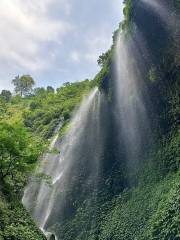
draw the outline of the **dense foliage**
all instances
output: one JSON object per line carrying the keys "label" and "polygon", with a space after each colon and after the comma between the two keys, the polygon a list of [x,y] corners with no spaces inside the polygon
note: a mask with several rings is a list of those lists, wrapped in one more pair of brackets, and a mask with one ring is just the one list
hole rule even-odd
{"label": "dense foliage", "polygon": [[12,126],[6,123],[0,123],[0,133],[1,131],[0,140],[0,180],[1,182],[5,181],[6,178],[11,177],[11,180],[15,182],[15,180],[19,172],[26,174],[27,172],[36,161],[39,152],[36,152],[36,148],[34,144],[30,144],[29,142],[30,136],[26,133],[24,129],[18,126]]}
{"label": "dense foliage", "polygon": [[0,197],[0,240],[10,240],[14,239],[21,240],[44,240],[46,239],[43,235],[40,230],[38,230],[35,224],[28,213],[27,212],[17,200],[17,199],[13,197],[10,193],[6,193],[6,197],[1,192]]}
{"label": "dense foliage", "polygon": [[[40,240],[45,239],[41,232],[38,230],[30,216],[19,202],[22,196],[22,192],[30,174],[37,166],[37,160],[45,150],[56,128],[60,122],[64,122],[63,132],[65,130],[66,126],[74,110],[79,104],[83,96],[87,94],[94,85],[94,82],[87,80],[82,82],[72,83],[66,83],[55,92],[51,86],[48,86],[47,89],[41,88],[37,88],[30,92],[32,94],[26,97],[27,89],[21,92],[17,91],[21,95],[12,96],[11,92],[3,90],[0,96],[0,180],[0,239],[5,240],[9,240],[13,239],[22,240],[26,239],[30,240]],[[45,178],[49,176],[36,176]],[[60,133],[62,133],[62,128]]]}
{"label": "dense foliage", "polygon": [[47,139],[51,137],[56,127],[62,118],[65,122],[69,120],[73,112],[74,108],[78,106],[81,100],[83,95],[89,92],[92,87],[94,83],[88,80],[82,82],[72,83],[65,83],[61,88],[57,89],[57,93],[55,93],[48,87],[46,92],[44,89],[35,89],[35,96],[29,99],[29,107],[23,114],[24,122],[25,126],[35,133],[44,138]]}

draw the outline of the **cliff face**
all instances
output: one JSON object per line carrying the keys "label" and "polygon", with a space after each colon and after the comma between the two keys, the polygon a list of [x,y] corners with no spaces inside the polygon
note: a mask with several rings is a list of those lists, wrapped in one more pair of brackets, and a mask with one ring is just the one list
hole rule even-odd
{"label": "cliff face", "polygon": [[[127,62],[129,67],[136,76],[136,91],[139,95],[146,111],[146,117],[149,126],[147,132],[145,126],[145,118],[139,117],[141,122],[137,125],[142,133],[142,144],[133,167],[129,167],[128,157],[125,148],[125,143],[122,139],[124,130],[119,131],[119,120],[117,116],[118,106],[116,96],[117,87],[115,70],[117,61],[114,55],[119,54],[116,48],[119,37],[120,29],[114,33],[112,49],[100,58],[101,70],[95,79],[99,84],[102,94],[105,95],[102,105],[101,120],[101,129],[104,133],[103,144],[103,151],[101,155],[101,170],[96,184],[79,184],[78,192],[72,188],[69,196],[68,209],[72,210],[53,227],[60,239],[101,239],[105,240],[114,239],[178,239],[179,234],[178,219],[180,205],[179,192],[179,143],[180,138],[178,129],[179,121],[179,97],[180,81],[179,69],[180,65],[179,58],[179,12],[180,8],[179,1],[160,1],[156,4],[149,5],[148,1],[126,1],[125,20],[120,26],[126,45],[126,50],[129,57]],[[137,105],[137,98],[131,96],[130,104],[139,111]],[[78,174],[81,175],[83,167],[78,169]],[[86,161],[92,161],[87,156]],[[121,59],[123,65],[126,60]],[[84,186],[87,191],[83,192]],[[76,180],[78,185],[78,176]]]}

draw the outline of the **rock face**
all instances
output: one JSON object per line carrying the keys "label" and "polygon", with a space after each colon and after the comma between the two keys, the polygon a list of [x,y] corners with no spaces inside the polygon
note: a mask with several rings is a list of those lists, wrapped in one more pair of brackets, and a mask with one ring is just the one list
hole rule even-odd
{"label": "rock face", "polygon": [[54,234],[53,233],[49,239],[50,240],[56,240],[56,238]]}
{"label": "rock face", "polygon": [[[160,222],[163,218],[158,209],[164,209],[171,197],[171,187],[176,192],[178,180],[177,173],[179,165],[178,154],[179,135],[177,133],[177,127],[179,120],[178,106],[179,102],[178,92],[180,88],[179,84],[179,66],[177,62],[178,43],[176,34],[179,30],[178,15],[180,7],[178,1],[153,1],[159,4],[148,4],[152,1],[139,0],[128,0],[125,11],[126,19],[122,25],[122,29],[115,32],[113,46],[107,55],[107,59],[103,61],[103,67],[97,77],[100,87],[105,99],[101,104],[102,113],[100,123],[100,129],[103,133],[103,147],[99,159],[100,166],[97,179],[95,184],[89,170],[98,146],[93,147],[94,156],[90,157],[88,147],[84,148],[84,154],[80,161],[75,161],[68,183],[72,181],[76,183],[72,189],[67,183],[61,216],[54,208],[53,215],[57,222],[54,228],[59,239],[89,239],[111,240],[124,239],[163,239],[164,229],[158,229],[154,232],[149,230],[155,228],[155,219]],[[176,239],[178,227],[172,236],[170,223],[168,229],[169,239]],[[118,50],[116,49],[118,40],[122,33],[124,39]],[[83,142],[82,147],[88,140],[88,134],[84,128]],[[175,206],[179,206],[179,201],[175,200]],[[168,174],[172,174],[172,178],[168,179]],[[49,225],[53,225],[53,221],[49,220]],[[172,27],[171,21],[177,22]],[[173,221],[172,214],[169,221]],[[161,205],[158,203],[162,199]]]}
{"label": "rock face", "polygon": [[55,235],[55,234],[48,232],[49,233],[45,233],[47,240],[56,240],[57,239]]}

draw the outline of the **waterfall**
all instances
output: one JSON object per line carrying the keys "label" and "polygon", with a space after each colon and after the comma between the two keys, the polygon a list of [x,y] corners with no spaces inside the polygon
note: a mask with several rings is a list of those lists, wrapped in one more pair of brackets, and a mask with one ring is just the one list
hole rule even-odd
{"label": "waterfall", "polygon": [[126,39],[123,33],[119,33],[116,44],[115,65],[115,97],[117,113],[116,117],[117,119],[117,125],[119,128],[119,138],[125,152],[127,172],[130,174],[135,174],[137,167],[138,169],[141,151],[146,141],[144,140],[147,138],[149,129],[149,124],[143,97],[141,91],[142,87],[141,85],[142,81],[142,77],[138,66],[133,58],[135,53],[132,46],[135,44],[132,39]]}
{"label": "waterfall", "polygon": [[[178,37],[174,33],[179,23],[179,19],[173,12],[172,7],[169,3],[162,0],[141,0],[136,2],[137,6],[137,12],[134,18],[135,20],[128,34],[126,31],[122,31],[118,34],[115,45],[115,63],[114,92],[116,105],[117,125],[119,129],[119,134],[120,144],[122,145],[125,152],[127,172],[131,175],[136,175],[136,169],[138,170],[143,149],[149,150],[146,147],[151,140],[151,125],[147,111],[151,105],[151,100],[146,93],[147,84],[144,84],[147,80],[150,69],[156,69],[156,65],[160,57],[162,57],[161,53],[162,49],[167,47],[167,39],[173,40],[174,37]],[[148,32],[148,27],[146,30],[145,27],[150,26],[157,27],[156,31],[161,31],[160,37],[158,38],[154,35]],[[146,19],[147,21],[147,25],[140,24],[144,16],[139,13],[142,8],[147,15]],[[148,19],[152,19],[158,22],[153,26]],[[152,43],[156,41],[156,51]],[[151,53],[152,49],[155,51],[152,57]],[[161,51],[157,52],[157,45]],[[149,104],[148,109],[146,104]]]}
{"label": "waterfall", "polygon": [[174,32],[176,28],[175,27],[177,19],[172,13],[173,12],[171,8],[162,0],[141,0],[142,4],[143,3],[157,14],[161,19],[165,25],[165,27],[168,27],[168,31],[173,32]]}
{"label": "waterfall", "polygon": [[[112,51],[113,58],[108,60],[109,67],[106,66],[97,78],[102,78],[104,94],[95,87],[83,100],[74,113],[68,124],[68,131],[61,139],[58,133],[63,124],[60,123],[49,146],[48,152],[42,156],[36,174],[45,174],[39,181],[33,176],[25,190],[23,198],[23,204],[32,215],[37,224],[49,240],[64,239],[64,234],[75,231],[74,235],[83,233],[82,239],[88,237],[91,227],[101,220],[96,214],[106,218],[105,214],[101,215],[100,203],[109,204],[109,200],[125,191],[138,183],[139,172],[143,170],[147,160],[150,162],[148,148],[152,139],[151,126],[155,111],[150,90],[154,91],[156,80],[150,79],[150,73],[156,75],[156,70],[160,73],[158,64],[163,56],[161,52],[167,46],[165,41],[169,40],[169,28],[173,29],[174,22],[179,22],[170,12],[162,0],[141,0],[135,1],[138,6],[136,11],[143,14],[133,14],[135,20],[129,27],[114,35],[114,43]],[[98,240],[98,235],[101,230],[101,225],[97,230],[95,234]],[[145,18],[146,24],[140,24]],[[76,221],[80,213],[80,221]],[[70,227],[80,225],[74,229]],[[156,35],[157,30],[162,32]],[[71,229],[67,231],[66,225]]]}
{"label": "waterfall", "polygon": [[[86,148],[89,152],[90,157],[94,154],[94,159],[91,164],[89,175],[97,176],[99,167],[98,166],[99,156],[97,152],[95,153],[93,148],[93,142],[98,145],[99,137],[99,118],[101,95],[96,87],[89,95],[84,98],[79,108],[75,113],[73,118],[71,119],[68,133],[64,136],[62,140],[58,138],[58,131],[61,126],[58,126],[56,133],[49,147],[49,152],[45,154],[40,162],[40,165],[37,171],[45,174],[51,177],[52,181],[51,185],[47,184],[45,180],[43,179],[39,182],[31,180],[24,193],[23,200],[24,205],[32,214],[39,227],[47,236],[50,240],[50,234],[47,229],[49,220],[53,222],[51,219],[52,212],[56,206],[60,207],[61,204],[57,195],[64,191],[65,187],[71,182],[72,171],[74,171],[76,163],[83,157],[84,160]],[[61,216],[61,211],[59,207],[58,212]],[[62,200],[65,198],[61,195]],[[88,176],[86,180],[88,182]]]}

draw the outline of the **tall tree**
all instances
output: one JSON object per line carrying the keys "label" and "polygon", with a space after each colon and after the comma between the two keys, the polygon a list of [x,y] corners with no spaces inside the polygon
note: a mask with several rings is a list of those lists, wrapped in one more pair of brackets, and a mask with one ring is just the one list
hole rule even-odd
{"label": "tall tree", "polygon": [[36,96],[38,96],[45,97],[46,95],[46,89],[42,87],[37,87],[39,88],[34,88],[34,90],[33,91]]}
{"label": "tall tree", "polygon": [[4,101],[9,102],[12,96],[11,92],[8,90],[2,90],[2,91],[0,95],[0,96]]}
{"label": "tall tree", "polygon": [[54,91],[55,91],[53,87],[49,86],[47,88],[47,92],[50,93],[54,93]]}
{"label": "tall tree", "polygon": [[15,91],[16,93],[22,95],[20,96],[25,96],[29,94],[32,90],[33,87],[35,83],[34,79],[29,75],[24,75],[20,77],[19,76],[19,75],[15,77],[12,81],[12,83],[13,83],[15,87]]}

